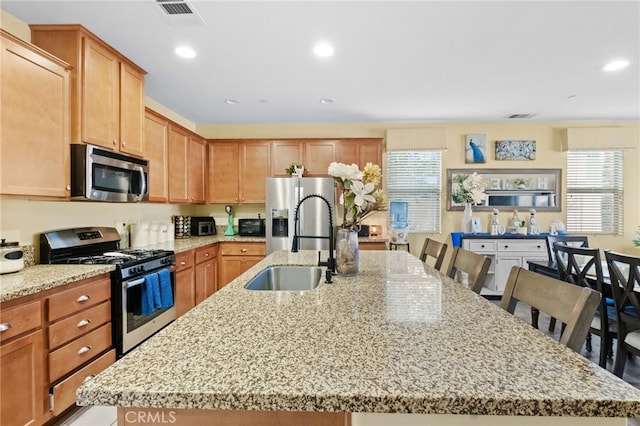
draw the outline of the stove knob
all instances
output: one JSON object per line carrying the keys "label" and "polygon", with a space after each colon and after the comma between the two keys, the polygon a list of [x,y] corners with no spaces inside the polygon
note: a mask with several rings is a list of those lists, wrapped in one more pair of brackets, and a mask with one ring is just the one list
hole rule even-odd
{"label": "stove knob", "polygon": [[134,274],[136,273],[136,269],[137,268],[133,267],[131,268],[130,268],[128,272],[130,273],[128,274]]}
{"label": "stove knob", "polygon": [[145,270],[144,265],[139,265],[138,268],[138,272],[143,272]]}

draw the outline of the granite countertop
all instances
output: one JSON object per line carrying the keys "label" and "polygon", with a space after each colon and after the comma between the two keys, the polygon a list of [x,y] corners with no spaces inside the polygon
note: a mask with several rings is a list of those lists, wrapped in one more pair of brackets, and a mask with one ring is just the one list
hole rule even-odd
{"label": "granite countertop", "polygon": [[[33,251],[31,247],[31,261],[25,263],[26,267],[22,271],[0,275],[0,302],[5,302],[29,295],[72,283],[77,281],[113,271],[116,267],[112,265],[59,265],[39,264],[33,265]],[[156,244],[143,248],[161,248],[169,250],[173,250],[177,253],[186,251],[213,243],[229,241],[236,242],[265,242],[265,237],[248,237],[215,235],[202,237],[193,237],[186,239],[179,239]]]}
{"label": "granite countertop", "polygon": [[5,302],[25,296],[38,293],[46,290],[69,284],[77,281],[113,271],[116,268],[112,265],[53,265],[45,264],[26,267],[21,271],[8,274],[0,275],[0,302]]}
{"label": "granite countertop", "polygon": [[78,392],[79,405],[167,408],[395,413],[429,413],[433,414],[640,417],[640,391],[461,285],[451,281],[404,251],[361,251],[359,273],[354,277],[334,277],[334,282],[306,292],[269,292],[244,290],[245,283],[267,265],[313,265],[318,253],[310,251],[295,253],[279,251],[272,254],[81,387]]}

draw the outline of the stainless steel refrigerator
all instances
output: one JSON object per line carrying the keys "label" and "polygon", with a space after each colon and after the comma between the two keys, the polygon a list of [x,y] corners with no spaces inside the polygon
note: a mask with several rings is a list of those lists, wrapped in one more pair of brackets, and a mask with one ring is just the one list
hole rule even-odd
{"label": "stainless steel refrigerator", "polygon": [[[301,177],[303,178],[289,177],[285,178],[266,178],[266,249],[268,254],[278,250],[291,250],[293,241],[294,229],[294,218],[298,202],[307,195],[317,194],[322,196],[329,201],[332,212],[332,220],[335,225],[335,184],[333,179],[329,177]],[[334,231],[329,226],[329,215],[326,203],[319,198],[313,197],[304,201],[300,208],[299,217],[299,222],[300,235],[307,235],[328,236]],[[299,250],[329,250],[329,239],[306,239],[299,239]]]}

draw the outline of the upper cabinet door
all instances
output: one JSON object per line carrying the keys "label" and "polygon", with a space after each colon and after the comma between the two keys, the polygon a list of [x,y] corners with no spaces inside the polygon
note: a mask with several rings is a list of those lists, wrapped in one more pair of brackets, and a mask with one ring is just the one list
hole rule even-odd
{"label": "upper cabinet door", "polygon": [[31,45],[0,30],[1,54],[0,65],[0,92],[2,109],[0,127],[0,193],[4,194],[41,196],[65,198],[69,196],[70,171],[69,124],[70,110],[69,95],[70,73],[68,65],[40,50],[35,51]]}
{"label": "upper cabinet door", "polygon": [[340,141],[339,152],[337,161],[346,164],[357,164],[361,171],[368,162],[382,166],[382,139],[378,138],[355,138],[353,139],[344,139]]}
{"label": "upper cabinet door", "polygon": [[190,203],[205,203],[205,171],[206,145],[206,140],[196,135],[192,134],[189,136],[188,157],[188,166],[187,170],[188,176],[187,180],[188,184],[188,197]]}
{"label": "upper cabinet door", "polygon": [[169,128],[169,201],[173,203],[189,203],[187,173],[189,136],[186,130],[170,125]]}
{"label": "upper cabinet door", "polygon": [[81,122],[82,140],[88,143],[118,150],[119,114],[119,60],[114,54],[89,38],[83,37],[83,72],[81,77],[82,91],[82,105]]}
{"label": "upper cabinet door", "polygon": [[145,140],[144,151],[149,162],[149,174],[148,178],[149,202],[168,202],[168,146],[169,124],[168,120],[148,110],[145,115]]}
{"label": "upper cabinet door", "polygon": [[303,141],[293,140],[287,141],[271,141],[271,157],[272,161],[271,168],[271,176],[287,176],[286,169],[292,164],[303,164],[303,151],[304,145]]}
{"label": "upper cabinet door", "polygon": [[240,143],[236,141],[220,141],[210,140],[208,143],[208,168],[207,191],[207,203],[220,203],[235,204],[239,202],[239,172],[238,165],[239,161]]}
{"label": "upper cabinet door", "polygon": [[246,141],[241,144],[240,171],[240,198],[242,203],[266,203],[266,178],[270,176],[271,171],[270,144],[268,141]]}
{"label": "upper cabinet door", "polygon": [[339,141],[333,140],[311,140],[305,141],[304,148],[304,161],[303,163],[307,170],[306,176],[328,176],[328,168],[331,163],[335,161],[338,155]]}
{"label": "upper cabinet door", "polygon": [[120,150],[129,154],[144,157],[144,143],[144,74],[140,73],[137,69],[124,62],[120,64]]}

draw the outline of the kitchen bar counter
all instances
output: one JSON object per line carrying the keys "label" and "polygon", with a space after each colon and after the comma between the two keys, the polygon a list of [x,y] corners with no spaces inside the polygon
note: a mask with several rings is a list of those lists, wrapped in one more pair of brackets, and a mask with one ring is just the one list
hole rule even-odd
{"label": "kitchen bar counter", "polygon": [[[222,410],[308,411],[353,413],[353,425],[367,424],[369,413],[456,414],[474,419],[476,415],[600,417],[599,424],[624,425],[623,417],[640,417],[640,391],[488,301],[433,270],[408,253],[400,251],[360,252],[360,273],[354,277],[334,277],[334,284],[321,284],[317,289],[304,292],[245,291],[244,284],[266,265],[313,265],[317,259],[316,251],[294,253],[279,251],[269,256],[83,386],[78,391],[78,404],[191,410],[201,414]],[[535,418],[533,423],[519,424],[546,424],[542,417]],[[577,419],[579,423],[556,423],[552,424],[596,424]]]}

